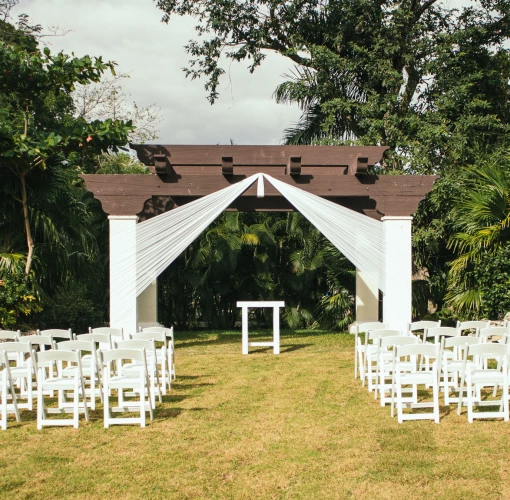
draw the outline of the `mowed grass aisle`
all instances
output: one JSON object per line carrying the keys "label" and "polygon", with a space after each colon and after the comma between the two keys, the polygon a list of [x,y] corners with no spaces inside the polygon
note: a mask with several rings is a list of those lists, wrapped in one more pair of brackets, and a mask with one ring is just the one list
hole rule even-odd
{"label": "mowed grass aisle", "polygon": [[510,424],[499,421],[484,421],[469,425],[465,417],[443,406],[439,426],[430,421],[397,423],[353,377],[353,336],[300,331],[282,334],[282,355],[275,357],[269,349],[253,349],[249,356],[241,356],[241,332],[176,334],[178,378],[171,393],[155,412],[155,419],[145,430],[135,426],[103,428],[101,407],[93,413],[91,423],[80,422],[80,429],[52,428],[36,431],[35,412],[22,411],[22,421],[19,425],[10,418],[8,430],[0,433],[0,490],[3,498],[137,498],[220,499],[321,498],[412,499],[416,498],[481,499],[510,498]]}

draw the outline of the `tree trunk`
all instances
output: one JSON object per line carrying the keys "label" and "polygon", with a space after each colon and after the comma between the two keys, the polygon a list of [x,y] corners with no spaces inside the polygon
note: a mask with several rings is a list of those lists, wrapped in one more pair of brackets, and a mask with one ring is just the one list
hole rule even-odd
{"label": "tree trunk", "polygon": [[21,183],[22,199],[23,210],[25,229],[28,251],[26,264],[25,269],[25,274],[28,275],[30,271],[33,258],[34,244],[31,231],[28,208],[27,199],[27,195],[25,177],[26,173],[21,173],[20,178]]}

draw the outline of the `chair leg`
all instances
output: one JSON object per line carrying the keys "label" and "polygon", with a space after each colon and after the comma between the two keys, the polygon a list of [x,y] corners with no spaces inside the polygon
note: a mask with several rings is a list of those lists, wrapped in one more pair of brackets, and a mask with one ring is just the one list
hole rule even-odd
{"label": "chair leg", "polygon": [[[141,373],[140,380],[140,424],[142,428],[146,428],[145,410],[146,412],[145,405],[145,394],[144,381],[144,377]],[[150,386],[151,382],[148,380],[146,380],[148,400],[150,409],[152,406]]]}
{"label": "chair leg", "polygon": [[109,390],[108,383],[107,381],[103,383],[104,396],[103,397],[103,404],[104,408],[103,412],[104,424],[104,428],[109,428],[110,409],[109,406]]}
{"label": "chair leg", "polygon": [[[89,420],[89,417],[87,401],[85,390],[86,389],[85,382],[83,378],[80,378],[81,385],[83,390],[83,401],[85,417],[86,422],[90,421]],[[95,409],[95,390],[93,393],[93,402],[94,408],[92,409]],[[92,378],[92,382],[94,383],[95,388],[95,384]]]}
{"label": "chair leg", "polygon": [[503,382],[502,389],[503,408],[504,414],[504,421],[508,421],[509,419],[509,403],[508,384],[508,380],[507,380]]}
{"label": "chair leg", "polygon": [[470,375],[468,373],[466,385],[467,395],[468,421],[469,423],[473,423],[473,388]]}
{"label": "chair leg", "polygon": [[434,422],[436,423],[440,423],[439,404],[439,386],[436,377],[436,379],[433,385],[433,396]]}
{"label": "chair leg", "polygon": [[44,402],[42,390],[42,382],[41,380],[37,393],[38,404],[37,409],[37,429],[40,430],[42,429],[42,422],[44,418]]}
{"label": "chair leg", "polygon": [[[2,430],[7,430],[7,401],[8,397],[7,384],[7,379],[6,370],[4,370],[2,374],[2,390],[1,388],[2,405],[1,426]],[[15,399],[12,400],[15,401]]]}
{"label": "chair leg", "polygon": [[397,400],[396,402],[397,406],[397,410],[398,422],[399,424],[403,423],[403,409],[402,394],[402,390],[401,381],[399,376],[398,373],[396,378]]}

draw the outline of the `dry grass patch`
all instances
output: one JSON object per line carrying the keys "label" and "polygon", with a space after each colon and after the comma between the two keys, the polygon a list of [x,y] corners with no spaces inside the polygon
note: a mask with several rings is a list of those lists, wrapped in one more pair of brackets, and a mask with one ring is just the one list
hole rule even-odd
{"label": "dry grass patch", "polygon": [[52,428],[36,431],[34,413],[23,411],[21,425],[10,419],[8,431],[0,433],[0,490],[6,498],[100,498],[113,496],[125,498],[240,499],[378,498],[382,499],[421,498],[509,498],[510,462],[509,458],[510,424],[499,421],[484,421],[469,425],[465,417],[442,406],[442,424],[436,425],[430,421],[397,423],[353,377],[353,337],[345,334],[299,331],[282,333],[282,355],[274,356],[270,349],[256,349],[248,356],[241,356],[241,337],[239,332],[177,334],[177,357],[178,379],[146,429],[125,426],[103,429],[102,406],[92,413],[91,423],[80,422],[80,429]]}

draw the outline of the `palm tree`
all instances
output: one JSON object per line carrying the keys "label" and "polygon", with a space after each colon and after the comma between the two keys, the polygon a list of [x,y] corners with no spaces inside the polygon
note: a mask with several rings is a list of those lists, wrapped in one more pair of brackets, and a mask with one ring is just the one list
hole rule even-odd
{"label": "palm tree", "polygon": [[[482,281],[480,271],[486,267],[491,259],[497,258],[507,251],[510,238],[510,151],[503,154],[496,154],[475,167],[467,169],[464,183],[465,189],[461,198],[457,199],[453,214],[456,221],[457,232],[450,237],[449,247],[460,254],[451,263],[449,275],[447,300],[454,310],[465,313],[481,312],[488,289],[494,284]],[[497,276],[492,276],[495,283]]]}

